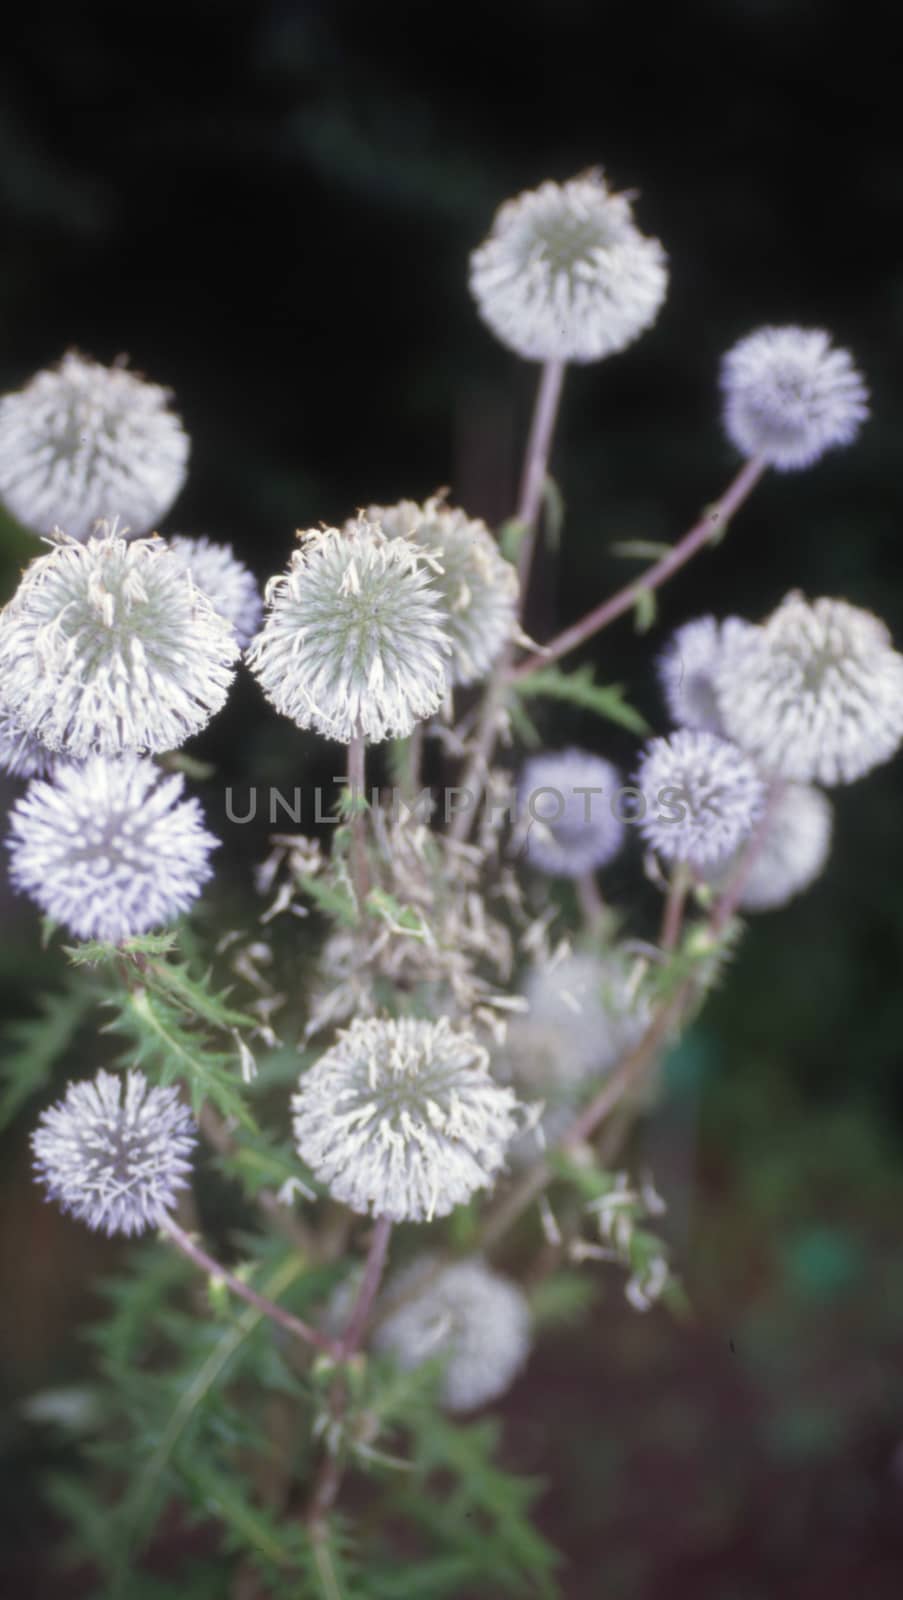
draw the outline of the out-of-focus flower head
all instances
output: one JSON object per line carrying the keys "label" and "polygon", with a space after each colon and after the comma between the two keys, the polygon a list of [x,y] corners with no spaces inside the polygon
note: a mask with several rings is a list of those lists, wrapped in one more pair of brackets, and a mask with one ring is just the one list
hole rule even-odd
{"label": "out-of-focus flower head", "polygon": [[79,541],[89,538],[98,522],[116,518],[135,535],[150,533],[166,514],[183,486],[190,444],[179,418],[169,408],[170,392],[128,371],[124,365],[105,366],[69,351],[57,367],[37,373],[22,390],[0,398],[0,498],[15,518],[41,536],[60,526]]}
{"label": "out-of-focus flower head", "polygon": [[722,360],[721,385],[724,397],[724,424],[729,438],[743,456],[760,458],[778,470],[797,470],[813,465],[827,450],[853,442],[868,413],[868,391],[847,350],[832,347],[829,333],[819,330],[791,326],[761,328],[736,344]]}

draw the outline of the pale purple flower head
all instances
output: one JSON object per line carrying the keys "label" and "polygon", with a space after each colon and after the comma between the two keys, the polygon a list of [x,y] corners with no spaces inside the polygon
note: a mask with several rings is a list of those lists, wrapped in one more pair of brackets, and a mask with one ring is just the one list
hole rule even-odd
{"label": "pale purple flower head", "polygon": [[185,1188],[196,1137],[194,1120],[175,1087],[151,1087],[142,1073],[134,1070],[125,1076],[100,1070],[93,1080],[70,1084],[64,1099],[43,1112],[32,1140],[36,1171],[50,1198],[91,1228],[109,1234],[133,1235],[161,1226],[175,1205],[179,1191]]}
{"label": "pale purple flower head", "polygon": [[546,874],[577,878],[596,870],[614,857],[623,843],[624,825],[617,810],[621,777],[617,769],[604,759],[572,747],[563,751],[533,756],[524,764],[518,786],[518,839],[529,863]]}
{"label": "pale purple flower head", "polygon": [[668,738],[656,738],[647,746],[636,781],[643,797],[639,827],[646,842],[662,859],[703,871],[730,857],[749,837],[764,808],[766,787],[752,760],[735,745],[711,732],[680,730]]}
{"label": "pale purple flower head", "polygon": [[724,357],[721,374],[725,428],[732,443],[745,457],[759,457],[778,470],[797,470],[814,464],[828,449],[852,443],[868,413],[868,391],[847,350],[832,348],[829,334],[822,330],[790,326],[761,328],[739,342]]}

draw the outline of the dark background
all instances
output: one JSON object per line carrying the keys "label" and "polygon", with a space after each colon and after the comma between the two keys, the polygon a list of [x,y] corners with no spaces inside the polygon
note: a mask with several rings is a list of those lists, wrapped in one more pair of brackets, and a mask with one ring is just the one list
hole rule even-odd
{"label": "dark background", "polygon": [[[168,526],[230,540],[262,579],[284,566],[295,528],[343,519],[360,503],[426,495],[446,483],[466,508],[498,523],[511,509],[536,372],[499,348],[477,319],[466,288],[467,257],[504,197],[600,163],[616,187],[637,189],[640,226],[661,237],[671,257],[672,289],[656,328],[622,356],[570,373],[554,467],[568,506],[562,546],[534,584],[529,623],[541,638],[633,573],[606,548],[622,538],[673,539],[726,483],[735,465],[717,422],[716,372],[724,348],[763,321],[827,326],[853,352],[873,391],[874,415],[856,446],[799,475],[769,477],[718,548],[665,591],[657,633],[639,639],[624,620],[589,652],[603,681],[620,681],[657,727],[662,725],[650,659],[667,628],[706,609],[758,617],[792,587],[842,596],[880,613],[903,642],[901,143],[897,63],[878,8],[769,0],[646,8],[545,0],[508,4],[183,4],[21,8],[0,61],[0,389],[16,386],[72,344],[104,361],[126,351],[137,369],[172,387],[194,444],[190,478]],[[903,1565],[896,1529],[903,1495],[903,1338],[900,993],[903,768],[898,762],[839,795],[836,853],[824,881],[799,904],[756,922],[725,988],[672,1062],[675,1095],[655,1148],[664,1183],[673,1176],[679,1263],[698,1313],[691,1329],[625,1315],[613,1287],[591,1329],[544,1349],[508,1406],[512,1457],[557,1477],[542,1514],[568,1557],[566,1593],[654,1600],[692,1589],[703,1600],[845,1594],[852,1579],[879,1597],[898,1593]],[[9,1137],[0,1242],[10,1535],[20,1589],[45,1533],[30,1485],[42,1448],[18,1421],[17,1396],[77,1367],[72,1292],[98,1259],[48,1225],[25,1180],[27,1121]],[[231,780],[320,770],[322,751],[278,726],[247,683],[200,747]],[[3,897],[10,933],[0,975],[6,1014],[23,1014],[28,976],[42,970],[33,917]],[[559,713],[549,731],[634,759],[624,735]],[[9,526],[0,558],[6,595],[32,543]]]}

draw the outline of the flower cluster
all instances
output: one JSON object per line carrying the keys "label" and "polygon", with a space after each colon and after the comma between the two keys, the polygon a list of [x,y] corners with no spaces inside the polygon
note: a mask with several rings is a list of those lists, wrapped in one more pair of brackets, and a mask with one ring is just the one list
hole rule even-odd
{"label": "flower cluster", "polygon": [[286,573],[267,585],[267,618],[249,653],[248,662],[273,706],[301,727],[312,727],[328,738],[347,744],[358,734],[372,742],[409,735],[417,721],[436,712],[448,688],[448,660],[453,650],[430,567],[420,548],[409,539],[387,539],[376,525],[362,518],[340,531],[335,528],[306,534]]}
{"label": "flower cluster", "polygon": [[126,751],[162,752],[176,748],[201,729],[226,701],[237,650],[232,630],[195,585],[180,561],[158,539],[127,541],[113,528],[82,543],[65,538],[29,565],[12,599],[0,616],[0,703],[23,731],[78,759],[94,751],[110,756]]}
{"label": "flower cluster", "polygon": [[168,407],[169,392],[116,365],[110,369],[70,351],[55,369],[39,372],[21,391],[0,398],[0,499],[23,525],[44,536],[59,526],[77,540],[89,538],[99,522],[117,518],[135,534],[148,534],[168,511],[184,483],[189,444],[179,419]]}
{"label": "flower cluster", "polygon": [[193,1118],[175,1088],[151,1087],[142,1073],[134,1070],[124,1077],[101,1070],[92,1081],[70,1084],[63,1100],[42,1113],[32,1140],[36,1171],[50,1198],[91,1228],[109,1234],[134,1235],[162,1225],[177,1201],[178,1192],[185,1188],[196,1137]]}
{"label": "flower cluster", "polygon": [[336,1043],[303,1076],[293,1102],[295,1140],[301,1157],[335,1197],[354,1209],[400,1221],[422,1221],[446,1215],[478,1190],[489,1187],[503,1166],[506,1148],[516,1128],[517,1103],[511,1090],[497,1085],[490,1076],[486,1052],[469,1032],[454,1030],[445,1018],[436,1023],[405,1018],[399,1020],[359,1019],[339,1035]]}

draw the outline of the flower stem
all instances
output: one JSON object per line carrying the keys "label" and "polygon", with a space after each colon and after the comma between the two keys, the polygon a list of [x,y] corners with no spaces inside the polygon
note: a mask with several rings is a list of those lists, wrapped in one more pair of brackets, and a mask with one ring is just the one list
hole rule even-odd
{"label": "flower stem", "polygon": [[[560,361],[549,361],[543,365],[526,447],[516,519],[523,527],[517,562],[522,620],[536,540],[536,535],[555,427],[559,410],[566,365]],[[487,686],[469,759],[460,785],[469,803],[455,814],[450,830],[450,837],[460,842],[467,837],[484,791],[505,701],[505,686],[511,671],[514,649],[510,643],[497,663]]]}
{"label": "flower stem", "polygon": [[382,1277],[386,1261],[392,1226],[391,1220],[381,1217],[376,1220],[358,1294],[341,1342],[341,1355],[343,1360],[354,1354],[360,1346]]}
{"label": "flower stem", "polygon": [[220,1278],[240,1298],[295,1337],[337,1358],[341,1347],[319,1330],[296,1317],[275,1303],[260,1295],[212,1257],[171,1217],[167,1216],[162,1225],[162,1230],[181,1253],[209,1277]]}
{"label": "flower stem", "polygon": [[747,498],[764,473],[767,464],[759,458],[753,458],[746,463],[723,494],[666,554],[643,573],[517,666],[509,677],[516,681],[560,658],[599,632],[634,606],[642,594],[651,592],[660,587],[722,531],[732,516]]}
{"label": "flower stem", "polygon": [[366,749],[363,735],[357,732],[350,740],[348,748],[347,776],[351,811],[351,863],[353,884],[359,905],[362,909],[370,887],[370,877],[366,851],[365,782]]}
{"label": "flower stem", "polygon": [[692,881],[691,874],[686,865],[681,863],[676,867],[667,891],[662,920],[660,943],[662,949],[670,953],[675,949],[680,938],[687,898]]}

